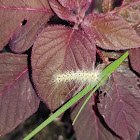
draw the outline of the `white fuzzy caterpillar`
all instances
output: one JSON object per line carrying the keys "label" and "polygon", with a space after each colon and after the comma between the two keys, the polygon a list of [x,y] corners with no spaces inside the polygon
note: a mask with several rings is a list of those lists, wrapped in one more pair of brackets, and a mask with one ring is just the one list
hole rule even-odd
{"label": "white fuzzy caterpillar", "polygon": [[87,85],[88,84],[93,83],[98,80],[99,80],[99,78],[100,72],[96,70],[88,71],[83,70],[79,70],[77,71],[69,71],[62,73],[58,73],[54,75],[53,79],[57,85],[58,84],[62,83],[65,84],[63,83],[68,83],[72,82],[79,83],[83,85]]}
{"label": "white fuzzy caterpillar", "polygon": [[[62,96],[64,95],[66,99],[70,94],[70,98],[71,96],[71,92],[73,97],[74,96],[79,92],[86,86],[92,83],[95,84],[101,80],[101,70],[97,69],[92,69],[94,70],[79,70],[75,71],[71,70],[63,72],[58,71],[53,74],[52,79],[52,83],[53,83],[55,88],[53,88],[57,90],[56,91],[61,93],[61,97]],[[61,100],[62,104],[64,103],[63,99],[62,101]],[[110,99],[112,99],[110,95],[109,94]],[[55,91],[54,89],[53,93]]]}
{"label": "white fuzzy caterpillar", "polygon": [[[74,82],[79,85],[79,88],[77,90],[73,95],[77,94],[82,88],[83,87],[86,85],[88,85],[92,83],[97,82],[100,80],[100,73],[102,73],[98,70],[99,71],[95,70],[89,71],[81,70],[77,70],[79,71],[74,72],[76,71],[68,71],[60,74],[60,73],[54,75],[54,77],[53,77],[55,82],[58,86],[60,84],[64,85],[65,84]],[[110,99],[112,100],[111,96],[109,94]],[[109,87],[110,89],[110,86]]]}

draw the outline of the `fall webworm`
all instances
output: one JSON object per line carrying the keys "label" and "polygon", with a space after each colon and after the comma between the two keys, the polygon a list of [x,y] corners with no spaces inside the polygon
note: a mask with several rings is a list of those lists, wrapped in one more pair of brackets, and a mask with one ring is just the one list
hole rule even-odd
{"label": "fall webworm", "polygon": [[[69,83],[70,85],[73,81],[75,84],[75,85],[69,93],[76,87],[79,87],[73,95],[74,95],[81,91],[83,87],[95,82],[97,83],[98,82],[101,80],[100,73],[101,75],[101,71],[97,69],[93,69],[95,70],[83,70],[71,71],[67,71],[63,73],[57,73],[53,75],[53,79],[56,85],[61,84],[64,86]],[[107,87],[112,90],[112,88],[108,85],[106,84],[106,80],[103,85],[100,87],[102,90],[102,87],[105,83],[106,87]],[[108,95],[111,100],[112,100],[111,96],[109,95]]]}
{"label": "fall webworm", "polygon": [[82,85],[87,85],[94,82],[99,80],[99,78],[100,72],[96,70],[89,71],[83,70],[78,70],[76,71],[69,71],[62,73],[58,73],[54,74],[53,79],[56,85],[57,84],[61,83],[65,84],[73,82],[78,83]]}
{"label": "fall webworm", "polygon": [[52,99],[56,97],[54,96],[59,96],[59,98],[62,105],[66,100],[67,100],[73,96],[74,96],[78,93],[86,86],[92,83],[94,84],[95,83],[99,82],[101,79],[101,70],[97,68],[98,69],[91,69],[89,70],[85,69],[79,70],[81,69],[73,70],[71,67],[71,70],[65,69],[64,71],[60,71],[59,67],[58,69],[53,70],[55,71],[50,70],[51,74],[51,76],[48,76],[49,79],[47,88],[50,90],[48,90],[50,94],[46,97],[49,98],[51,96]]}
{"label": "fall webworm", "polygon": [[84,87],[90,84],[91,83],[95,83],[93,82],[99,81],[100,77],[100,72],[101,71],[93,69],[95,70],[82,70],[72,71],[74,70],[68,71],[68,70],[64,72],[55,72],[52,77],[52,82],[54,83],[55,87],[61,87],[61,89],[64,88],[66,88],[66,86],[71,87],[69,92],[68,92],[66,96],[69,96],[70,92],[71,94],[72,92],[73,96],[82,90],[83,88]]}

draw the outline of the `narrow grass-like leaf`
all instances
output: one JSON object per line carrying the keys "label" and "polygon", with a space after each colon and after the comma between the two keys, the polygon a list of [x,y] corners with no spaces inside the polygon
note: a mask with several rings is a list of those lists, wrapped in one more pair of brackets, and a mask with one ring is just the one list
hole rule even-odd
{"label": "narrow grass-like leaf", "polygon": [[109,75],[117,68],[128,55],[128,52],[127,52],[117,60],[104,69],[101,74],[101,81],[99,83],[90,94],[85,101],[77,114],[74,120],[72,125],[74,125],[74,124],[76,121],[82,110],[93,94],[102,84],[106,79],[106,77],[107,79]]}
{"label": "narrow grass-like leaf", "polygon": [[[128,52],[127,52],[117,60],[112,63],[102,71],[101,75],[101,79],[102,79],[98,84],[97,86],[97,82],[93,84],[91,84],[86,87],[80,92],[65,104],[58,110],[53,114],[46,120],[35,129],[28,135],[22,140],[28,140],[32,138],[34,136],[47,125],[50,123],[56,118],[60,115],[70,107],[74,104],[85,95],[92,89],[94,88],[92,87],[95,87],[94,91],[91,93],[81,108],[82,108],[83,108],[86,103],[90,97],[91,97],[95,90],[97,90],[107,77],[117,68],[128,55]],[[81,111],[83,109],[80,109],[80,110]],[[78,117],[77,115],[76,119]],[[79,112],[78,114],[80,114]]]}

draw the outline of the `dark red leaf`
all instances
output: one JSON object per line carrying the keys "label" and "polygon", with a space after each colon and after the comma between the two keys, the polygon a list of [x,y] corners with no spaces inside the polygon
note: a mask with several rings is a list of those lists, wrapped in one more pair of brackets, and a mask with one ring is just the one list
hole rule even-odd
{"label": "dark red leaf", "polygon": [[112,10],[113,6],[113,1],[115,0],[103,0],[102,3],[102,8],[103,12],[107,12]]}
{"label": "dark red leaf", "polygon": [[57,16],[64,20],[66,20],[76,23],[77,19],[76,21],[76,15],[73,13],[71,13],[73,12],[68,9],[64,7],[56,0],[49,0],[50,5],[53,10],[56,14]]}
{"label": "dark red leaf", "polygon": [[91,2],[91,0],[86,1],[84,0],[70,0],[72,1],[64,0],[49,0],[50,4],[51,7],[58,16],[62,19],[70,21],[76,23],[78,25],[82,22],[85,15],[85,13],[89,7],[89,6]]}
{"label": "dark red leaf", "polygon": [[105,83],[103,87],[100,89],[104,95],[101,99],[100,97],[100,102],[98,105],[99,110],[103,117],[106,122],[110,128],[125,140],[136,140],[137,137],[139,133],[140,127],[140,118],[139,120],[140,112],[140,87],[139,89],[140,82],[140,78],[138,78],[135,74],[130,71],[128,67],[124,66],[120,66],[109,78]]}
{"label": "dark red leaf", "polygon": [[19,55],[7,53],[2,53],[4,54],[0,54],[0,136],[4,135],[10,132],[11,131],[22,122],[28,118],[30,116],[37,110],[39,105],[39,101],[38,97],[37,97],[29,79],[28,73],[27,62],[27,55]]}
{"label": "dark red leaf", "polygon": [[76,12],[79,8],[79,10],[83,8],[83,7],[89,3],[91,3],[91,0],[58,0],[61,4],[64,8],[65,7],[70,10],[76,10]]}
{"label": "dark red leaf", "polygon": [[[74,128],[76,135],[77,140],[119,140],[121,139],[111,134],[111,132],[104,127],[97,116],[96,115],[94,109],[93,111],[93,106],[95,106],[95,104],[90,100],[83,109],[78,118],[75,124],[74,123]],[[84,97],[80,103],[76,106],[71,114],[72,119],[73,121],[75,117],[80,109],[80,108],[84,102],[86,98]]]}
{"label": "dark red leaf", "polygon": [[5,0],[1,0],[0,3],[0,51],[8,42],[10,38],[11,40],[10,45],[12,50],[16,52],[23,52],[30,48],[34,41],[37,35],[40,31],[46,24],[49,19],[52,15],[52,12],[49,7],[47,0],[31,0],[25,1],[21,0],[13,1]]}
{"label": "dark red leaf", "polygon": [[133,49],[129,50],[129,56],[131,65],[133,69],[134,70],[138,73],[140,74],[140,48],[136,48],[138,49]]}
{"label": "dark red leaf", "polygon": [[38,37],[34,45],[32,52],[32,61],[33,77],[33,81],[35,85],[39,95],[42,99],[48,105],[51,110],[53,110],[57,108],[66,101],[70,98],[72,97],[75,92],[75,88],[79,88],[79,86],[74,88],[74,83],[73,83],[69,85],[64,84],[60,84],[56,85],[53,80],[53,75],[60,72],[65,72],[71,70],[75,71],[79,69],[85,69],[89,70],[90,69],[94,66],[96,54],[96,48],[94,42],[92,42],[84,32],[76,30],[63,26],[48,26]]}
{"label": "dark red leaf", "polygon": [[124,20],[121,17],[112,15],[110,14],[91,14],[87,16],[82,24],[82,26],[87,34],[89,34],[95,39],[96,45],[104,49],[115,50],[122,50],[132,48],[136,48],[140,46],[140,39],[136,33],[130,25]]}
{"label": "dark red leaf", "polygon": [[92,0],[58,0],[61,4],[62,6],[67,8],[67,9],[75,11],[75,15],[76,13],[79,17],[79,18],[83,19],[84,15],[85,17],[85,13],[88,9],[90,4],[91,4]]}

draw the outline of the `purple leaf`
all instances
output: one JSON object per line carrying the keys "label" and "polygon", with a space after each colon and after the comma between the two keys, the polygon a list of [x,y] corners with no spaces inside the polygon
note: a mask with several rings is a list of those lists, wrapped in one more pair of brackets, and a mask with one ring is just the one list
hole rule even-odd
{"label": "purple leaf", "polygon": [[140,39],[136,33],[130,25],[124,20],[121,17],[112,15],[110,14],[91,14],[87,16],[82,24],[82,26],[87,34],[89,34],[95,39],[96,45],[104,49],[115,50],[122,50],[132,48],[136,48],[140,46]]}
{"label": "purple leaf", "polygon": [[138,73],[140,74],[140,48],[136,48],[138,49],[133,49],[129,50],[129,56],[131,65],[133,69],[134,70]]}
{"label": "purple leaf", "polygon": [[[76,135],[77,140],[119,140],[121,139],[111,134],[111,132],[105,128],[96,115],[95,110],[92,109],[96,106],[95,105],[94,102],[90,100],[83,109],[78,118],[75,124],[74,123],[74,128]],[[86,98],[85,96],[78,104],[74,109],[71,114],[72,121],[75,117],[80,109],[80,108],[84,102]]]}
{"label": "purple leaf", "polygon": [[56,0],[49,0],[50,5],[53,10],[56,14],[57,16],[64,20],[66,20],[76,23],[77,19],[76,21],[76,17],[74,13],[71,13],[73,12],[68,9],[64,7]]}
{"label": "purple leaf", "polygon": [[67,8],[67,9],[75,11],[75,15],[76,13],[79,17],[79,19],[83,19],[83,18],[85,15],[85,13],[88,9],[92,1],[93,0],[58,0],[61,4],[62,6]]}
{"label": "purple leaf", "polygon": [[135,140],[137,137],[140,130],[140,118],[139,120],[140,112],[140,107],[139,109],[140,103],[140,88],[139,90],[140,79],[125,66],[121,66],[116,70],[118,71],[113,72],[112,76],[107,80],[102,88],[101,89],[103,95],[104,93],[104,97],[100,98],[100,102],[98,105],[99,110],[108,126],[115,132],[125,140]]}
{"label": "purple leaf", "polygon": [[90,4],[92,0],[58,0],[61,4],[64,8],[65,7],[70,10],[77,10],[75,11],[80,10],[85,6],[85,5]]}
{"label": "purple leaf", "polygon": [[115,0],[103,0],[102,3],[102,8],[103,12],[107,12],[112,10],[113,6],[113,1]]}
{"label": "purple leaf", "polygon": [[30,116],[37,110],[39,105],[39,101],[38,97],[37,97],[29,79],[28,73],[27,62],[27,55],[19,55],[7,53],[2,53],[4,54],[0,54],[0,102],[0,136],[2,136],[10,132],[11,131],[22,122],[28,118]]}
{"label": "purple leaf", "polygon": [[74,82],[69,85],[63,84],[59,84],[53,83],[56,81],[53,81],[53,76],[57,73],[62,73],[71,70],[75,71],[79,69],[83,69],[87,70],[91,69],[94,65],[96,57],[96,48],[94,42],[91,41],[86,34],[82,31],[74,30],[70,28],[63,26],[48,26],[38,37],[34,45],[32,52],[32,61],[33,77],[33,81],[35,85],[39,95],[43,101],[47,104],[51,110],[54,110],[70,98],[72,97],[76,89],[74,88],[79,88],[79,84],[78,87],[74,86]]}
{"label": "purple leaf", "polygon": [[86,1],[84,0],[70,0],[72,1],[64,0],[49,0],[51,8],[53,9],[57,16],[58,16],[62,19],[70,21],[76,23],[78,25],[82,22],[85,15],[85,13],[89,7],[89,6],[91,2],[91,0]]}
{"label": "purple leaf", "polygon": [[10,42],[11,49],[16,52],[23,52],[30,48],[34,41],[37,35],[40,31],[46,24],[49,19],[52,15],[52,11],[51,11],[49,6],[47,0],[33,0],[35,1],[30,0],[26,1],[20,0],[14,1],[4,0],[0,0],[0,45],[0,50],[8,43],[9,39],[11,39]]}

